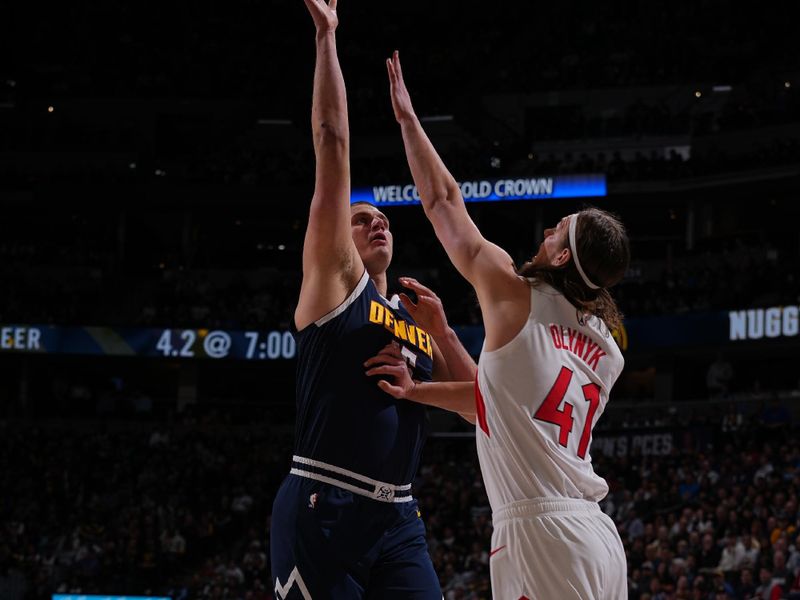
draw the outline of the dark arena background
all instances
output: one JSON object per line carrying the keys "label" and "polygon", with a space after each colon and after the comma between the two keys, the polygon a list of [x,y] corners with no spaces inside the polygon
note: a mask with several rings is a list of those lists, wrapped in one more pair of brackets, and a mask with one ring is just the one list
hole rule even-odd
{"label": "dark arena background", "polygon": [[[314,57],[314,28],[302,1],[137,3],[14,3],[3,8],[0,87],[0,599],[9,600],[121,596],[221,600],[273,598],[268,545],[272,500],[290,464],[294,431],[295,345],[289,327],[300,284],[302,243],[314,178],[310,112]],[[398,275],[414,276],[441,295],[450,323],[476,358],[484,335],[476,299],[443,253],[420,206],[401,202],[414,195],[399,130],[391,114],[384,60],[397,47],[423,125],[460,183],[480,230],[522,262],[535,252],[546,228],[587,203],[619,214],[630,231],[633,261],[615,294],[625,314],[624,329],[615,332],[627,363],[593,436],[591,458],[612,489],[600,507],[615,520],[627,551],[630,598],[634,600],[800,598],[800,431],[799,315],[800,71],[796,21],[781,8],[735,8],[730,2],[493,2],[340,0],[338,42],[350,109],[353,193],[372,198],[390,217],[396,241],[389,291],[399,291]],[[492,524],[470,427],[443,412],[431,410],[429,438],[414,485],[445,600],[490,599],[488,556]]]}

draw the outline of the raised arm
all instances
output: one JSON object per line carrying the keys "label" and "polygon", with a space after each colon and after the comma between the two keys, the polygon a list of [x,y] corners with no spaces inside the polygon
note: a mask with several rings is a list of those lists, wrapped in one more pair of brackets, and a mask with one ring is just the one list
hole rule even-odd
{"label": "raised arm", "polygon": [[304,0],[316,26],[316,62],[314,78],[311,121],[316,162],[315,187],[310,209],[303,250],[303,280],[295,318],[298,330],[320,318],[341,304],[354,287],[364,268],[351,238],[349,201],[350,191],[349,132],[345,86],[337,54],[335,33],[338,25],[337,0]]}
{"label": "raised arm", "polygon": [[392,103],[396,119],[400,125],[409,166],[426,214],[451,261],[459,271],[473,286],[480,297],[491,298],[495,292],[502,292],[505,284],[517,278],[511,257],[503,250],[485,239],[468,214],[457,182],[445,166],[422,127],[414,111],[408,91],[404,82],[398,52],[394,52],[393,58],[387,60],[387,65]]}

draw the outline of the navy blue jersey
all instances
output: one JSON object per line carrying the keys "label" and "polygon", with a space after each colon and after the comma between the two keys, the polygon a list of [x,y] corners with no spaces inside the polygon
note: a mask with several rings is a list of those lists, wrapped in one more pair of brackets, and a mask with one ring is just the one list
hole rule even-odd
{"label": "navy blue jersey", "polygon": [[426,413],[423,405],[405,400],[396,400],[377,387],[377,377],[366,377],[364,362],[377,353],[392,340],[398,341],[413,370],[413,379],[430,381],[432,372],[432,338],[428,333],[418,328],[408,312],[398,303],[393,307],[378,291],[366,272],[359,284],[347,300],[333,312],[295,334],[298,355],[296,394],[297,410],[295,455],[331,464],[386,483],[401,485],[411,482],[417,470],[426,430]]}

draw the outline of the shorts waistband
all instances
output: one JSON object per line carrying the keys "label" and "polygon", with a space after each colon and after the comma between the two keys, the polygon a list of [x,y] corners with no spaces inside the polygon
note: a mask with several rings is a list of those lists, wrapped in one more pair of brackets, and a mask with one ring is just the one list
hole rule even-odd
{"label": "shorts waistband", "polygon": [[292,460],[291,474],[323,482],[381,502],[392,503],[402,503],[412,501],[411,484],[395,485],[379,481],[337,466],[295,455]]}
{"label": "shorts waistband", "polygon": [[557,513],[573,514],[578,513],[601,513],[600,507],[597,502],[582,499],[570,498],[535,498],[527,500],[519,501],[508,504],[493,512],[493,521],[495,525],[503,521],[516,518],[528,518]]}

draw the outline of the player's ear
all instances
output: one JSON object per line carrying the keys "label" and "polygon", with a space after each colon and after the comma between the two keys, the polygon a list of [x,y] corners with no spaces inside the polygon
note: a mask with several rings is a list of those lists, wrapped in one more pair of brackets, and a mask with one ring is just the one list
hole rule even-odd
{"label": "player's ear", "polygon": [[556,268],[560,268],[564,266],[568,263],[571,258],[571,251],[569,247],[565,247],[551,259],[551,266]]}

